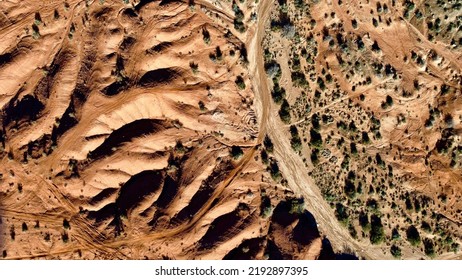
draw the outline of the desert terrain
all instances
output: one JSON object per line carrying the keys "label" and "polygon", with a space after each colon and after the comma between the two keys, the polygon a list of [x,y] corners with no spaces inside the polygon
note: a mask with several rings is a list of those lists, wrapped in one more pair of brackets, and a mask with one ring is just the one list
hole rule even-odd
{"label": "desert terrain", "polygon": [[[266,74],[265,98],[271,98],[270,114],[267,131],[275,147],[275,156],[290,185],[299,187],[308,204],[318,209],[309,207],[327,236],[337,235],[331,242],[340,241],[349,245],[352,251],[363,252],[365,258],[430,259],[460,258],[461,225],[460,152],[460,125],[461,59],[460,1],[281,1],[272,2],[270,21],[263,43],[264,66]],[[337,219],[337,226],[330,221]]]}
{"label": "desert terrain", "polygon": [[460,140],[461,118],[462,21],[459,1],[424,1],[206,0],[120,0],[70,1],[0,0],[0,161],[0,259],[440,259],[461,259],[462,223]]}

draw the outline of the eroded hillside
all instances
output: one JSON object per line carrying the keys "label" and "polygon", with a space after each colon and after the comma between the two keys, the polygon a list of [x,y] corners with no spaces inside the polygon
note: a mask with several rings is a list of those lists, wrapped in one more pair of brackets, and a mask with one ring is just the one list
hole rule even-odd
{"label": "eroded hillside", "polygon": [[262,138],[253,103],[254,93],[249,77],[248,44],[256,32],[257,9],[255,1],[39,1],[0,1],[0,105],[1,109],[0,248],[4,259],[30,258],[137,259],[148,258],[201,259],[278,259],[335,258],[328,240],[319,233],[315,219],[306,209],[302,200],[283,184],[275,183],[258,154]]}

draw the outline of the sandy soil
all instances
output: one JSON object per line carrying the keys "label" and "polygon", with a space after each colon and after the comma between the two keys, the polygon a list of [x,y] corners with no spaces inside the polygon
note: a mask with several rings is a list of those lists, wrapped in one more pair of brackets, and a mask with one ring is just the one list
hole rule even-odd
{"label": "sandy soil", "polygon": [[[335,202],[348,203],[351,213],[357,213],[362,199],[375,198],[383,199],[383,218],[390,229],[392,225],[404,230],[410,222],[420,225],[421,220],[431,220],[417,214],[391,209],[392,202],[399,205],[398,209],[403,209],[405,197],[426,196],[432,202],[426,213],[435,213],[432,218],[441,214],[445,218],[440,222],[431,222],[434,228],[444,228],[442,232],[432,231],[425,237],[439,244],[439,258],[446,258],[448,247],[440,242],[449,234],[460,239],[460,193],[457,189],[460,168],[454,152],[442,152],[440,145],[446,141],[445,126],[441,116],[429,127],[423,123],[429,119],[428,111],[437,110],[448,119],[455,130],[459,122],[458,98],[451,93],[460,92],[460,47],[447,44],[444,31],[437,40],[430,40],[431,30],[421,30],[414,20],[401,17],[404,4],[393,4],[374,1],[334,2],[323,2],[307,5],[308,12],[304,14],[289,1],[287,6],[274,3],[268,3],[267,10],[271,10],[271,24],[261,25],[265,33],[264,47],[270,49],[271,58],[276,60],[282,71],[279,83],[286,91],[285,97],[290,105],[292,119],[285,124],[279,118],[279,106],[271,98],[271,90],[274,83],[266,77],[263,58],[254,67],[254,84],[259,84],[256,97],[257,111],[275,147],[274,155],[281,169],[291,188],[304,195],[319,221],[320,228],[337,248],[349,248],[366,258],[392,258],[389,247],[391,243],[398,243],[402,248],[402,257],[411,259],[426,258],[423,248],[413,247],[403,239],[399,241],[391,240],[391,230],[386,233],[388,240],[380,245],[370,245],[368,235],[352,238],[351,228],[338,224],[335,209]],[[345,197],[343,187],[347,172],[341,161],[349,155],[352,159],[351,170],[369,181],[382,177],[371,173],[367,156],[374,157],[381,154],[397,178],[398,190],[391,190],[376,197],[366,192],[351,199]],[[365,125],[372,115],[380,120],[380,137],[375,138],[369,146],[360,144],[353,132],[339,127],[339,121],[356,123],[359,131],[367,131],[371,128]],[[311,122],[314,115],[332,118],[333,122],[323,120],[320,132],[325,141],[320,149],[320,163],[312,164],[310,158],[313,147],[308,142]],[[301,72],[306,74],[307,84],[306,88],[296,88],[289,73],[294,70],[295,54],[299,55],[301,62]],[[295,151],[291,145],[289,128],[297,127],[303,142],[300,151]],[[279,19],[294,25],[296,35],[289,39],[284,37],[284,32],[276,26]],[[338,147],[340,139],[357,144],[359,152],[366,154],[363,158]],[[375,72],[370,68],[386,64],[399,74],[393,75]],[[325,202],[322,192],[336,192],[340,200]],[[439,87],[451,88],[448,98],[440,96]],[[327,79],[327,73],[330,78],[325,89],[320,89],[319,78]],[[314,55],[300,53],[300,49],[310,52],[314,50],[308,43],[312,39],[316,50]],[[392,107],[383,106],[386,95],[393,97]],[[458,144],[451,142],[449,149],[457,150]],[[360,38],[364,43],[361,50],[356,45]],[[373,52],[367,51],[372,46],[381,46]],[[353,214],[349,225],[357,223]],[[302,106],[300,100],[308,102],[309,107]],[[373,77],[369,82],[363,82],[366,76]],[[460,253],[451,253],[454,258],[460,258]],[[426,22],[438,15],[431,13]],[[438,54],[430,60],[431,52]],[[396,193],[401,193],[400,199],[396,200]],[[425,25],[425,20],[419,20],[419,24]],[[267,56],[260,52],[257,57]],[[421,66],[428,60],[427,67]],[[290,20],[284,18],[287,12]],[[419,62],[419,56],[425,58]]]}
{"label": "sandy soil", "polygon": [[[321,101],[304,114],[294,114],[301,95],[313,99],[317,79],[309,80],[307,90],[292,84],[293,50],[309,40],[302,37],[297,45],[270,28],[270,21],[280,8],[275,1],[115,1],[0,1],[0,141],[0,259],[330,259],[345,258],[390,259],[390,241],[373,246],[368,238],[353,238],[350,229],[338,221],[335,205],[324,198],[326,186],[319,175],[342,174],[339,160],[332,163],[325,158],[317,165],[309,161],[311,150],[306,144],[298,153],[292,148],[289,128],[298,127],[307,143],[304,130],[314,115],[328,113],[345,120],[371,119],[370,111],[380,120],[380,136],[363,149],[366,156],[353,158],[358,169],[368,170],[361,160],[380,154],[400,179],[398,189],[411,195],[425,195],[436,201],[428,211],[443,221],[455,238],[460,232],[460,162],[449,157],[459,152],[461,120],[460,87],[461,53],[452,49],[456,36],[439,35],[432,41],[432,27],[414,16],[415,10],[429,11],[419,3],[411,16],[401,17],[403,6],[391,7],[379,22],[386,27],[373,25],[374,13],[364,6],[380,9],[376,1],[353,1],[342,5],[337,1],[320,2],[296,27],[302,29],[313,23],[314,43],[317,48],[312,70],[319,78],[329,72],[336,88],[322,93]],[[285,124],[279,117],[280,106],[271,99],[272,82],[265,70],[264,38],[272,38],[282,70],[281,82],[292,110],[292,120]],[[331,35],[332,45],[322,34],[341,30],[346,38],[361,39],[366,47],[380,45],[380,51],[358,53],[347,57],[352,61],[361,61],[353,73],[338,60],[341,55]],[[421,214],[409,213],[400,218],[388,204],[381,209],[388,239],[393,224],[425,220]],[[368,83],[364,82],[369,65],[378,62],[389,63],[400,77],[374,77]],[[423,248],[409,246],[404,236],[399,242],[405,259],[427,258]],[[322,127],[322,136],[338,141],[342,132],[335,124]],[[265,157],[267,136],[272,142],[271,160],[277,162],[280,173],[277,177]],[[431,130],[423,127],[436,107],[440,110]],[[343,159],[343,152],[325,144],[331,158]],[[436,256],[441,259],[460,259],[462,254],[449,252]],[[326,184],[333,190],[345,179],[339,175]],[[393,95],[394,106],[383,106],[386,95]],[[425,238],[442,241],[436,233],[428,233]],[[362,178],[370,181],[380,176],[369,173]],[[412,96],[397,93],[398,86],[401,92],[418,92]],[[302,61],[301,69],[309,69],[308,62]],[[445,94],[439,93],[444,84],[449,88]],[[417,59],[422,57],[427,61],[425,68]],[[395,208],[404,207],[403,198]],[[336,92],[339,98],[327,99]],[[456,17],[450,12],[448,21]],[[353,18],[360,27],[353,27]]]}
{"label": "sandy soil", "polygon": [[[185,1],[131,1],[126,5],[121,1],[57,1],[44,3],[32,1],[4,1],[0,4],[1,18],[0,27],[1,44],[0,91],[2,148],[0,190],[0,250],[4,259],[54,258],[61,259],[219,259],[223,258],[242,259],[317,259],[323,249],[322,238],[312,217],[305,209],[290,210],[296,195],[286,186],[273,182],[257,154],[264,135],[258,124],[249,70],[257,59],[246,44],[259,33],[250,15],[258,10],[254,3],[240,4],[246,30],[242,33],[233,27],[235,13],[231,4],[202,0],[190,5]],[[237,82],[239,77],[243,77],[244,87]]]}
{"label": "sandy soil", "polygon": [[[292,151],[285,126],[281,125],[277,112],[278,110],[272,101],[268,83],[268,79],[264,71],[262,48],[254,47],[250,49],[257,50],[249,54],[250,57],[254,57],[255,64],[250,67],[253,72],[254,84],[260,85],[256,89],[256,99],[257,111],[260,118],[261,126],[260,131],[268,134],[271,138],[275,147],[275,155],[284,175],[292,189],[305,198],[308,210],[315,216],[318,221],[319,227],[322,233],[327,236],[335,248],[340,250],[353,247],[355,251],[360,253],[363,257],[371,259],[380,259],[384,258],[379,249],[371,250],[364,245],[357,244],[357,242],[351,238],[347,230],[338,223],[333,211],[329,205],[324,200],[319,190],[312,179],[308,176],[301,158]],[[260,14],[265,16],[265,18],[260,18],[257,34],[252,43],[255,47],[261,44],[267,24],[270,9],[272,5],[272,1],[267,1],[260,8]]]}

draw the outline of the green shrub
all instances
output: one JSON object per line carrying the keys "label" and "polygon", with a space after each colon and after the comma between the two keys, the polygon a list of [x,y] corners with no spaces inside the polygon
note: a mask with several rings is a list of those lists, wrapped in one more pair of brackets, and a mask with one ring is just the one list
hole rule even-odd
{"label": "green shrub", "polygon": [[297,87],[299,87],[304,88],[308,86],[308,82],[306,79],[305,75],[301,72],[293,72],[291,73],[291,77],[293,84]]}
{"label": "green shrub", "polygon": [[353,182],[347,179],[345,182],[344,191],[348,198],[353,199],[356,195],[356,188]]}
{"label": "green shrub", "polygon": [[335,214],[340,223],[341,223],[345,226],[347,226],[349,222],[349,216],[348,212],[346,208],[343,204],[339,203],[336,204]]}
{"label": "green shrub", "polygon": [[67,232],[64,232],[62,235],[62,240],[65,244],[66,243],[69,241],[69,236]]}
{"label": "green shrub", "polygon": [[316,113],[314,113],[311,118],[311,123],[313,127],[314,130],[319,131],[321,127],[320,124],[320,118],[318,114]]}
{"label": "green shrub", "polygon": [[42,23],[42,19],[40,13],[36,12],[35,14],[35,18],[34,16],[35,20],[34,22],[36,25],[40,25]]}
{"label": "green shrub", "polygon": [[317,165],[319,162],[319,151],[316,147],[315,149],[312,149],[310,157],[311,161],[313,165]]}
{"label": "green shrub", "polygon": [[352,238],[357,239],[358,235],[357,237],[357,233],[356,229],[353,224],[350,223],[348,226],[348,230]]}
{"label": "green shrub", "polygon": [[370,140],[369,136],[367,132],[364,131],[360,134],[362,134],[361,137],[362,135],[361,143],[364,144],[370,144]]}
{"label": "green shrub", "polygon": [[397,240],[401,238],[401,237],[397,228],[393,228],[392,233],[392,237],[391,235],[392,240]]}
{"label": "green shrub", "polygon": [[191,69],[194,74],[197,74],[198,72],[198,64],[193,62],[190,62],[189,64]]}
{"label": "green shrub", "polygon": [[381,105],[382,109],[387,109],[392,106],[393,106],[393,98],[389,95],[387,95],[386,98],[385,102],[384,103],[383,101]]}
{"label": "green shrub", "polygon": [[287,100],[285,99],[283,99],[280,110],[279,111],[279,115],[281,119],[284,123],[290,123],[291,119],[290,110],[290,106]]}
{"label": "green shrub", "polygon": [[210,34],[206,28],[203,28],[202,31],[203,39],[204,41],[207,45],[210,44],[211,40]]}
{"label": "green shrub", "polygon": [[286,92],[284,88],[280,87],[278,83],[275,83],[274,86],[273,90],[271,92],[272,97],[274,102],[277,104],[281,104],[281,103],[284,99],[286,96]]}
{"label": "green shrub", "polygon": [[236,160],[240,158],[243,154],[243,153],[242,149],[238,146],[232,146],[231,149],[231,156]]}
{"label": "green shrub", "polygon": [[274,151],[274,147],[272,142],[268,135],[266,135],[264,139],[263,143],[266,149],[269,153],[272,153]]}
{"label": "green shrub", "polygon": [[235,17],[233,22],[234,24],[234,28],[237,30],[242,33],[243,32],[246,30],[245,26],[243,22],[244,18],[244,14],[242,10],[239,7],[236,2],[233,2],[233,3],[232,7],[235,14]]}
{"label": "green shrub", "polygon": [[421,242],[421,238],[419,233],[416,227],[412,225],[407,229],[406,234],[407,240],[409,241],[412,246],[418,246]]}
{"label": "green shrub", "polygon": [[203,101],[199,101],[198,104],[200,110],[202,111],[206,111],[206,109],[205,105]]}
{"label": "green shrub", "polygon": [[265,63],[264,67],[267,74],[273,81],[275,83],[277,83],[280,79],[282,75],[282,71],[280,66],[275,60],[271,60],[271,61]]}
{"label": "green shrub", "polygon": [[370,225],[368,214],[362,211],[359,215],[359,223],[362,228],[364,232],[369,232],[371,229],[371,223]]}
{"label": "green shrub", "polygon": [[246,87],[245,81],[244,81],[243,77],[239,75],[239,77],[238,75],[235,81],[236,84],[240,90],[244,90]]}
{"label": "green shrub", "polygon": [[273,180],[277,181],[281,180],[282,176],[280,172],[280,170],[276,161],[272,160],[270,164],[270,173]]}
{"label": "green shrub", "polygon": [[219,59],[219,61],[222,60],[223,56],[223,54],[219,46],[217,46],[215,51],[215,55],[218,61]]}
{"label": "green shrub", "polygon": [[269,162],[269,160],[267,152],[263,149],[261,152],[261,157],[262,161],[266,166]]}
{"label": "green shrub", "polygon": [[426,255],[432,258],[435,257],[435,250],[433,241],[431,239],[425,238],[423,242],[424,244],[424,251]]}
{"label": "green shrub", "polygon": [[422,221],[421,224],[421,226],[422,230],[423,230],[428,233],[430,233],[432,230],[431,226],[426,221]]}
{"label": "green shrub", "polygon": [[390,249],[390,252],[394,258],[401,258],[402,255],[400,247],[399,247],[396,245],[392,245]]}
{"label": "green shrub", "polygon": [[66,229],[70,229],[71,227],[69,221],[66,219],[64,219],[63,222],[63,227]]}
{"label": "green shrub", "polygon": [[291,208],[289,212],[291,214],[302,214],[304,211],[305,204],[303,199],[293,199],[290,201],[291,207]]}
{"label": "green shrub", "polygon": [[382,223],[380,217],[376,215],[372,215],[371,218],[371,225],[370,240],[372,244],[379,244],[383,242],[385,238],[385,236]]}
{"label": "green shrub", "polygon": [[296,151],[300,151],[302,148],[302,144],[301,140],[299,136],[298,129],[296,128],[297,127],[293,125],[290,127],[291,137],[291,147]]}
{"label": "green shrub", "polygon": [[323,142],[322,139],[321,134],[317,132],[317,131],[312,128],[310,130],[310,144],[315,147],[319,147],[318,148],[322,147]]}
{"label": "green shrub", "polygon": [[273,207],[272,209],[271,201],[268,196],[264,195],[262,195],[260,207],[260,216],[262,216],[264,218],[269,217],[271,214]]}

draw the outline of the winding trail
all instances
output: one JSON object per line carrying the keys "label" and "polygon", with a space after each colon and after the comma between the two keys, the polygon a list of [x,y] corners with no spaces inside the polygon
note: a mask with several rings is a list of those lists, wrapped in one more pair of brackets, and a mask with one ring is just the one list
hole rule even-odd
{"label": "winding trail", "polygon": [[319,231],[328,238],[332,245],[335,251],[340,251],[350,248],[361,256],[367,259],[386,259],[381,247],[359,242],[351,237],[347,229],[343,227],[338,223],[333,210],[323,198],[321,193],[313,180],[308,174],[302,159],[292,151],[291,146],[289,141],[287,129],[279,119],[277,115],[277,108],[272,102],[270,96],[270,87],[264,70],[263,51],[262,42],[265,34],[266,24],[268,21],[274,0],[262,1],[258,9],[258,22],[256,26],[255,34],[252,38],[248,46],[249,52],[249,64],[252,82],[255,94],[256,113],[260,124],[260,134],[259,141],[267,133],[271,139],[274,145],[274,155],[282,172],[290,187],[293,191],[303,196],[306,202],[307,208],[314,216],[317,219]]}

